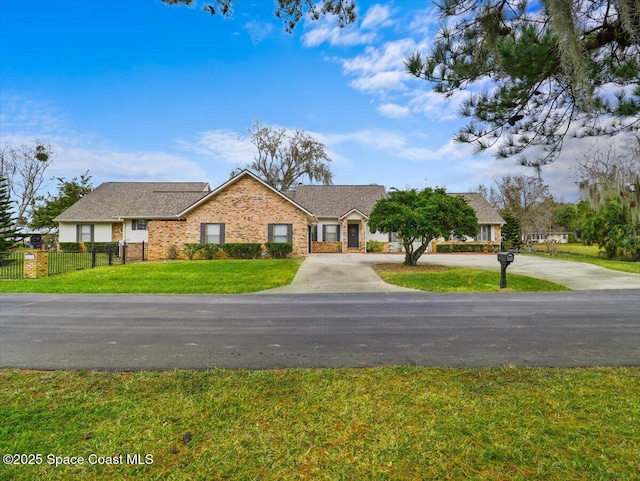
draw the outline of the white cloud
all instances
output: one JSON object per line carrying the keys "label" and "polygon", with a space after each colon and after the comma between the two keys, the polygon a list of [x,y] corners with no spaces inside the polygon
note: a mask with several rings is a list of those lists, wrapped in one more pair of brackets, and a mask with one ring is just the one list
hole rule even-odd
{"label": "white cloud", "polygon": [[395,23],[391,18],[392,12],[389,6],[377,4],[367,10],[359,24],[352,24],[342,28],[338,26],[336,17],[331,15],[324,15],[319,20],[311,21],[306,21],[305,26],[309,28],[301,37],[304,46],[312,48],[317,47],[326,42],[332,46],[340,46],[344,47],[370,44],[377,39],[379,29],[383,27],[389,27]]}
{"label": "white cloud", "polygon": [[414,52],[417,46],[413,39],[401,39],[385,43],[381,48],[368,46],[363,53],[353,58],[342,61],[343,71],[348,75],[356,78],[349,83],[353,88],[370,93],[382,94],[391,90],[406,90],[406,83],[410,78],[406,72],[405,60],[408,55]]}
{"label": "white cloud", "polygon": [[201,132],[195,142],[188,142],[182,141],[178,143],[183,149],[193,152],[204,158],[211,160],[221,160],[229,164],[238,165],[247,164],[253,161],[256,149],[247,137],[230,130],[216,130],[212,131]]}
{"label": "white cloud", "polygon": [[253,44],[256,45],[260,43],[270,37],[274,29],[273,24],[261,21],[252,20],[244,24],[244,28],[248,33]]}
{"label": "white cloud", "polygon": [[64,145],[54,145],[58,160],[52,166],[52,173],[59,172],[62,176],[78,175],[88,170],[91,176],[99,182],[123,180],[132,181],[206,181],[207,177],[203,169],[194,162],[179,155],[164,152],[142,151],[127,152],[123,151],[95,150],[88,148],[71,147]]}
{"label": "white cloud", "polygon": [[393,103],[387,103],[379,106],[377,110],[380,114],[386,117],[395,118],[400,118],[407,117],[410,113],[410,108],[406,107]]}
{"label": "white cloud", "polygon": [[391,25],[394,23],[391,19],[392,12],[388,5],[375,4],[365,14],[361,23],[361,29],[371,29],[379,27],[386,27]]}

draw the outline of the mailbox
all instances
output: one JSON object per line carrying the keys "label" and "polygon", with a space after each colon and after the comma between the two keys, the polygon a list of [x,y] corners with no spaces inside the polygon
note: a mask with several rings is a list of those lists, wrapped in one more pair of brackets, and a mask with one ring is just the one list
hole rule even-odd
{"label": "mailbox", "polygon": [[500,288],[507,288],[506,270],[509,265],[514,261],[514,254],[511,252],[498,252],[497,256],[497,260],[501,263],[501,271]]}
{"label": "mailbox", "polygon": [[498,261],[501,263],[512,263],[514,260],[514,254],[510,252],[499,252],[497,255]]}

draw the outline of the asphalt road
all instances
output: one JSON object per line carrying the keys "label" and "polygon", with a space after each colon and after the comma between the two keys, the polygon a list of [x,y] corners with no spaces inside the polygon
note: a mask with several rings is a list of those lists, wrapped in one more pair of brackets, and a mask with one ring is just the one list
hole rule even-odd
{"label": "asphalt road", "polygon": [[461,366],[585,366],[640,365],[640,290],[617,290],[558,293],[506,293],[473,295],[414,293],[259,295],[225,296],[72,295],[4,294],[0,297],[0,364],[1,368],[135,370],[139,369],[212,368],[355,367],[390,365]]}

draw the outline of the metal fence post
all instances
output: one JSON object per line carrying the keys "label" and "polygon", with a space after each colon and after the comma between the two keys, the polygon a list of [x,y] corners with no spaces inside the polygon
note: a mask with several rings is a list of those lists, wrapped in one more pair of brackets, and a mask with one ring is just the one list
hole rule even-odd
{"label": "metal fence post", "polygon": [[91,255],[91,268],[95,268],[96,266],[96,251],[95,242],[92,246]]}

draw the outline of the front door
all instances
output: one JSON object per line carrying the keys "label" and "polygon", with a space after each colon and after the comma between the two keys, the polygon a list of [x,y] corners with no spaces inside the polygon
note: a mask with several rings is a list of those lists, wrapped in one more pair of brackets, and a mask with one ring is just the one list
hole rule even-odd
{"label": "front door", "polygon": [[359,248],[359,224],[348,224],[348,248]]}

